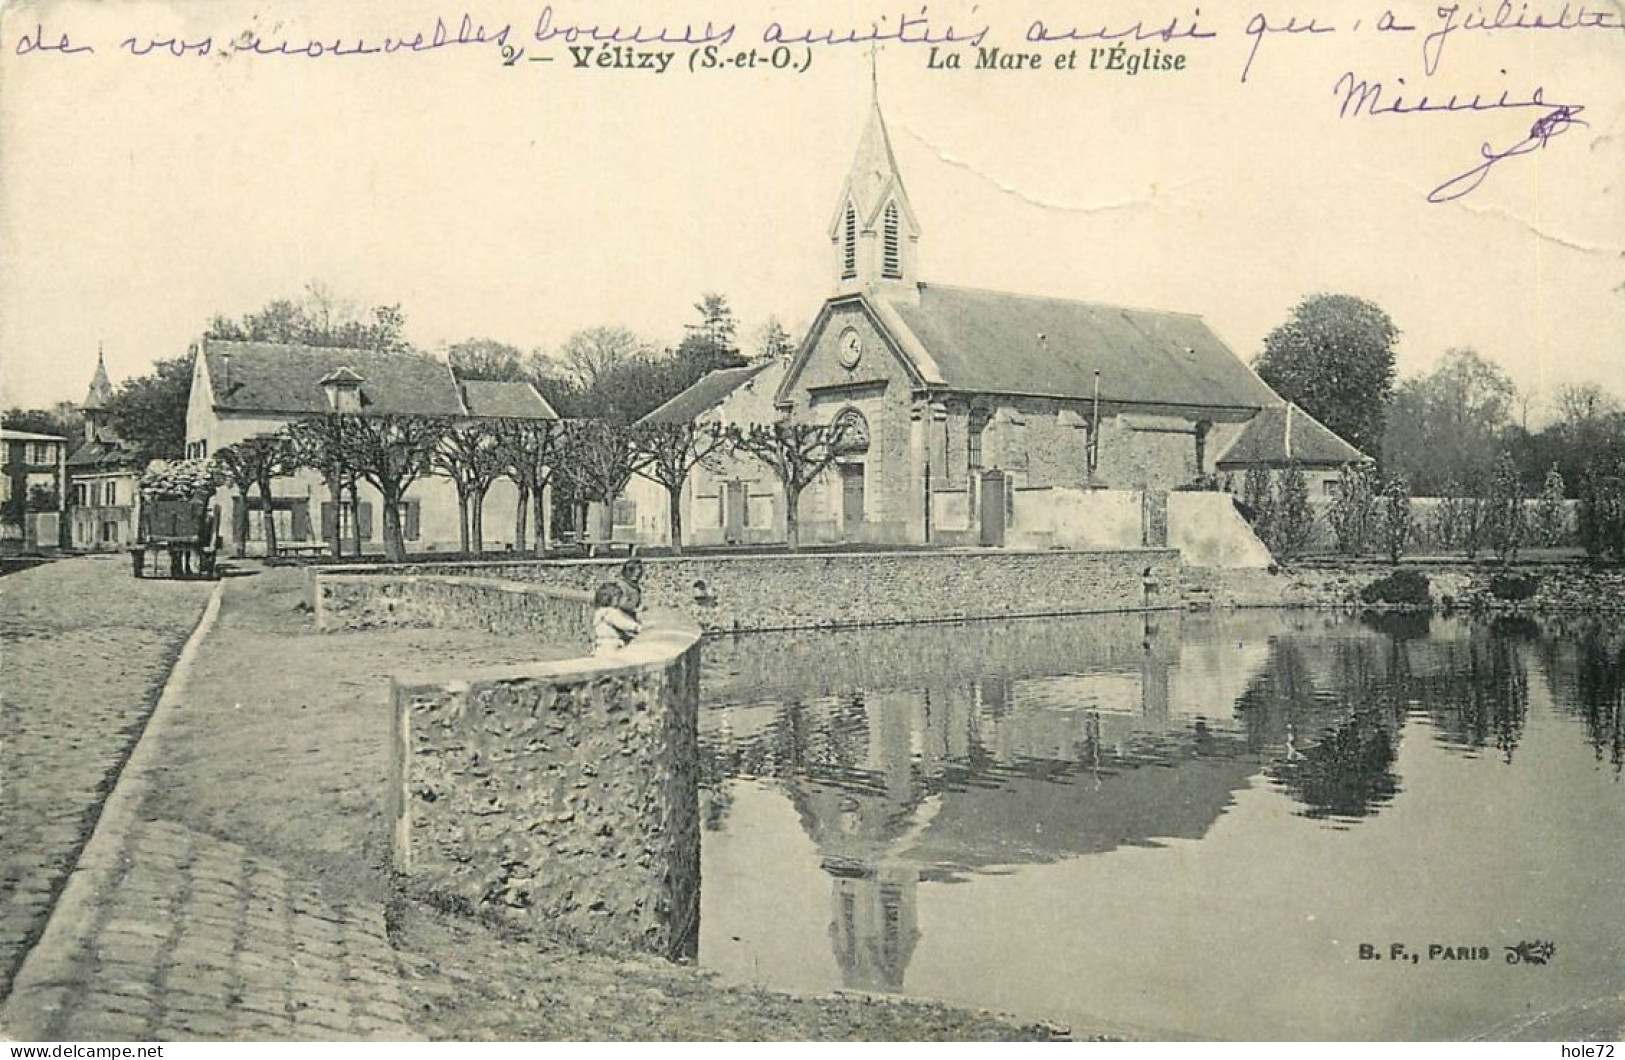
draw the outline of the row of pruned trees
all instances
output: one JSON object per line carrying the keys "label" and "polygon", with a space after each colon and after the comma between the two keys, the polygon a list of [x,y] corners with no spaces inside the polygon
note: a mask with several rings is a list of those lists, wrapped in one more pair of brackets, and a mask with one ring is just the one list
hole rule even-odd
{"label": "row of pruned trees", "polygon": [[[264,539],[270,553],[278,548],[272,502],[273,480],[308,468],[322,475],[335,513],[346,503],[359,512],[359,487],[364,482],[381,496],[385,554],[394,561],[405,559],[404,499],[411,486],[431,474],[451,480],[458,498],[461,548],[466,552],[483,551],[485,497],[498,479],[508,478],[519,491],[514,538],[518,550],[546,554],[545,507],[548,487],[561,486],[579,499],[611,505],[636,473],[667,490],[672,546],[682,549],[681,489],[700,463],[739,453],[759,460],[774,473],[785,492],[787,541],[792,548],[799,546],[798,502],[803,491],[837,458],[837,427],[786,422],[746,427],[685,423],[618,424],[602,420],[470,419],[399,414],[333,413],[295,420],[276,433],[256,436],[218,450],[214,459],[224,479],[233,486],[246,512],[251,494],[259,494]],[[338,519],[324,527],[333,556],[361,552],[359,523],[352,519],[352,541],[344,541]]]}
{"label": "row of pruned trees", "polygon": [[1321,520],[1337,552],[1354,556],[1378,550],[1395,562],[1408,551],[1418,548],[1461,552],[1470,560],[1484,553],[1508,563],[1527,547],[1550,548],[1575,540],[1592,556],[1625,558],[1625,464],[1611,472],[1593,467],[1582,478],[1572,517],[1568,486],[1557,467],[1550,467],[1538,492],[1528,491],[1515,456],[1503,450],[1487,475],[1468,475],[1465,482],[1449,481],[1440,498],[1430,501],[1420,517],[1413,510],[1410,484],[1401,472],[1381,475],[1370,465],[1348,465],[1342,471],[1333,500],[1318,516],[1308,497],[1303,475],[1292,467],[1274,477],[1261,469],[1249,473],[1243,484],[1242,499],[1261,538],[1281,559],[1293,559],[1309,550]]}

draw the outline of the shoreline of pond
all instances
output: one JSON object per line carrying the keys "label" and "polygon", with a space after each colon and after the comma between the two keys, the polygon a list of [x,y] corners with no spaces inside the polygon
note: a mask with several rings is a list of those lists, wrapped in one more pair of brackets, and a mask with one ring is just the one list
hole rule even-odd
{"label": "shoreline of pond", "polygon": [[1625,567],[1549,561],[1478,562],[1444,559],[1405,560],[1398,566],[1385,561],[1352,559],[1341,561],[1318,559],[1295,567],[1266,571],[1185,568],[1183,590],[1187,608],[1280,608],[1348,611],[1390,611],[1443,614],[1610,616],[1625,614]]}

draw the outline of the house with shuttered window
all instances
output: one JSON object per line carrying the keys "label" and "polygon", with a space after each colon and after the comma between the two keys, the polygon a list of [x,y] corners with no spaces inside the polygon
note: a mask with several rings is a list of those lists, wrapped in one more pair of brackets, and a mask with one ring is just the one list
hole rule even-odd
{"label": "house with shuttered window", "polygon": [[[559,418],[529,382],[459,380],[445,363],[419,354],[210,339],[195,347],[186,432],[187,457],[206,457],[253,436],[275,433],[297,419],[339,411],[479,418]],[[357,504],[333,504],[320,473],[304,469],[274,481],[272,507],[279,544],[315,544],[326,540],[335,526],[348,543],[358,531],[363,551],[382,551],[382,501],[372,488],[362,483]],[[459,513],[455,488],[448,479],[428,475],[410,487],[402,514],[407,547],[418,552],[460,548]],[[518,490],[504,478],[492,486],[484,507],[485,547],[499,551],[513,544]],[[227,548],[239,541],[262,542],[261,498],[253,494],[245,507],[229,485],[217,492]]]}

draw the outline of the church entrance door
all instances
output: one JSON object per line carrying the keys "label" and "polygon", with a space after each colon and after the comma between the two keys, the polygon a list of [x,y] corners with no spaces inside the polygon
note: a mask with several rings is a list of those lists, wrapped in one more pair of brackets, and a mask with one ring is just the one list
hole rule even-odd
{"label": "church entrance door", "polygon": [[865,469],[862,463],[841,464],[843,527],[843,536],[849,540],[856,539],[865,520]]}

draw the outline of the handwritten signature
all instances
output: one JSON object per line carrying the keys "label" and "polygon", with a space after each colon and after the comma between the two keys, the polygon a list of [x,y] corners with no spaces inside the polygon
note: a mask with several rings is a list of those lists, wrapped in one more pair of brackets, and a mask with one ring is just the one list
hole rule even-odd
{"label": "handwritten signature", "polygon": [[1527,137],[1510,148],[1497,151],[1488,142],[1481,145],[1482,162],[1458,176],[1446,181],[1428,194],[1427,201],[1437,204],[1457,200],[1477,189],[1487,178],[1492,169],[1504,160],[1544,149],[1551,140],[1577,126],[1589,125],[1577,116],[1586,109],[1581,105],[1560,105],[1534,122]]}
{"label": "handwritten signature", "polygon": [[[1481,147],[1482,162],[1438,186],[1426,197],[1430,203],[1445,203],[1462,198],[1482,185],[1495,166],[1508,159],[1541,150],[1554,138],[1577,126],[1589,125],[1578,116],[1587,109],[1581,104],[1548,101],[1544,86],[1538,86],[1526,96],[1514,96],[1510,89],[1488,98],[1480,91],[1468,97],[1459,92],[1444,96],[1443,92],[1409,98],[1402,93],[1390,91],[1383,81],[1365,80],[1350,70],[1341,75],[1333,87],[1334,96],[1340,98],[1339,118],[1448,113],[1452,114],[1534,109],[1542,112],[1522,141],[1501,151],[1484,142]],[[1407,87],[1402,77],[1398,85]]]}

